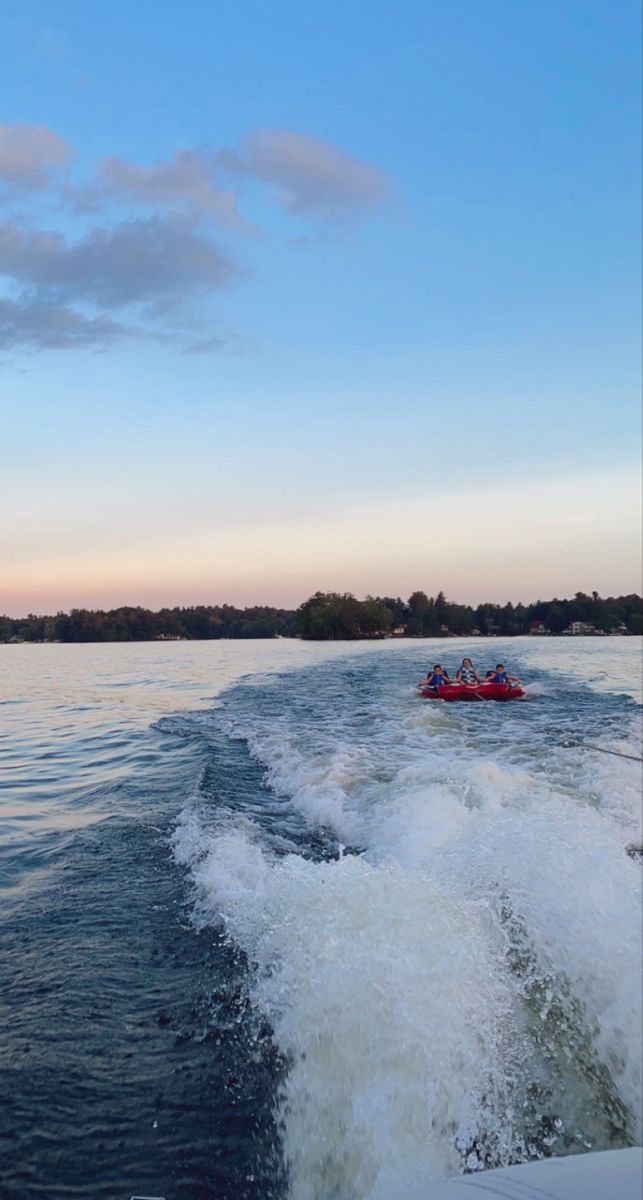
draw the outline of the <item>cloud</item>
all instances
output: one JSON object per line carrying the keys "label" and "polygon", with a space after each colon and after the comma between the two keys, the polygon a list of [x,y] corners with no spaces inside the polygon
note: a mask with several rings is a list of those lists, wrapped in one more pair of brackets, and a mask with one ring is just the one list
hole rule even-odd
{"label": "cloud", "polygon": [[74,149],[55,133],[44,126],[17,123],[13,124],[0,124],[0,181],[12,185],[35,189],[45,188],[49,185],[51,169],[66,165],[74,156]]}
{"label": "cloud", "polygon": [[[193,304],[230,284],[240,272],[212,240],[197,233],[188,218],[175,215],[121,223],[111,228],[96,228],[74,242],[57,231],[29,230],[14,222],[0,223],[0,272],[16,295],[0,298],[0,346],[28,349],[105,349],[124,338],[148,338],[181,344],[187,324],[194,338]],[[113,310],[135,309],[137,324],[123,324],[112,317]],[[218,338],[195,344],[193,353],[215,348]]]}
{"label": "cloud", "polygon": [[45,290],[62,301],[78,300],[109,308],[144,303],[179,304],[197,295],[210,293],[227,285],[239,272],[213,241],[197,234],[186,218],[174,215],[122,223],[112,228],[95,228],[77,242],[70,242],[59,232],[27,231],[15,223],[0,223],[0,272],[19,285]]}
{"label": "cloud", "polygon": [[151,166],[130,162],[117,155],[106,157],[99,166],[97,183],[77,194],[77,207],[91,211],[108,199],[143,207],[179,209],[199,220],[213,220],[227,228],[248,233],[255,228],[238,212],[236,191],[218,186],[215,175],[216,155],[211,149],[178,150],[168,159]]}
{"label": "cloud", "polygon": [[109,200],[147,207],[180,209],[199,221],[214,220],[228,229],[244,232],[256,232],[256,228],[239,212],[237,192],[219,185],[218,176],[221,169],[237,177],[255,178],[277,187],[277,201],[290,214],[325,218],[333,221],[361,214],[382,202],[390,191],[384,172],[329,143],[292,131],[258,130],[243,138],[240,150],[185,149],[175,151],[170,158],[150,166],[128,161],[116,155],[105,158],[99,168],[97,181],[88,188],[76,193],[76,205],[80,210],[93,211]]}
{"label": "cloud", "polygon": [[[80,212],[97,212],[111,202],[161,211],[179,211],[196,221],[213,220],[229,230],[256,232],[256,227],[239,212],[237,191],[222,185],[219,179],[222,170],[239,178],[253,178],[275,186],[277,203],[288,213],[334,221],[364,213],[382,203],[390,193],[390,183],[382,170],[348,153],[333,144],[296,131],[260,129],[246,135],[238,150],[209,148],[175,150],[167,159],[148,165],[130,161],[119,155],[109,155],[101,161],[95,179],[84,187],[68,184],[60,190],[65,203]],[[44,189],[50,185],[52,169],[69,164],[76,151],[58,135],[42,125],[0,124],[0,181],[29,189]]]}
{"label": "cloud", "polygon": [[216,336],[212,336],[190,344],[181,351],[185,354],[204,354],[219,350],[227,345],[226,340]]}
{"label": "cloud", "polygon": [[0,298],[0,348],[4,350],[12,348],[26,350],[87,348],[97,350],[104,350],[123,338],[130,337],[135,332],[103,315],[89,317],[66,306],[44,302],[36,297],[25,296],[16,300]]}
{"label": "cloud", "polygon": [[259,130],[246,136],[241,144],[241,151],[223,151],[218,155],[220,163],[233,173],[248,175],[277,186],[277,200],[287,212],[296,215],[318,217],[334,221],[361,214],[383,203],[390,191],[388,180],[382,171],[333,145],[305,134],[291,131]]}
{"label": "cloud", "polygon": [[[89,347],[101,350],[124,338],[147,337],[173,343],[186,354],[205,354],[230,345],[229,340],[207,334],[213,323],[206,306],[210,298],[242,276],[241,269],[208,232],[212,221],[229,232],[256,233],[258,229],[240,213],[237,190],[245,179],[269,185],[286,214],[309,219],[308,235],[294,238],[298,245],[346,235],[351,219],[363,215],[384,201],[390,188],[382,171],[326,142],[301,133],[264,129],[247,134],[237,150],[216,150],[209,146],[178,150],[149,166],[115,155],[104,157],[93,179],[83,186],[70,178],[56,178],[56,170],[65,167],[76,153],[64,139],[43,125],[0,124],[0,187],[31,193],[42,191],[50,201],[51,227],[37,229],[20,220],[0,220],[0,278],[5,284],[4,298],[0,290],[0,344],[31,349]],[[86,228],[88,213],[95,213],[93,228]],[[66,227],[78,223],[76,236]],[[226,172],[234,182],[223,183]],[[301,235],[300,223],[292,231]]]}

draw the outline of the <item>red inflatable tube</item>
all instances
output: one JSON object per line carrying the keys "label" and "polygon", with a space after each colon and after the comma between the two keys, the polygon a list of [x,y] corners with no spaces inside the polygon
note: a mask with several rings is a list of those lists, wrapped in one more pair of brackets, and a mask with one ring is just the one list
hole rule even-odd
{"label": "red inflatable tube", "polygon": [[459,683],[447,684],[438,688],[424,687],[420,685],[418,690],[422,696],[428,699],[450,701],[475,701],[484,700],[507,701],[522,698],[525,694],[524,688],[519,684],[485,682],[475,686],[469,686]]}

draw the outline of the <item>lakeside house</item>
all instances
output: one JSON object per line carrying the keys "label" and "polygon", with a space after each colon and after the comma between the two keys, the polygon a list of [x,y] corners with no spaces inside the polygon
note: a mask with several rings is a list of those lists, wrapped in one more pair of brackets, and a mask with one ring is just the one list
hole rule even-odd
{"label": "lakeside house", "polygon": [[570,636],[605,636],[605,631],[602,629],[598,629],[591,623],[580,621],[573,621],[567,629],[563,630],[563,635]]}
{"label": "lakeside house", "polygon": [[530,623],[530,628],[529,630],[530,636],[546,636],[550,635],[550,631],[542,620],[532,620]]}

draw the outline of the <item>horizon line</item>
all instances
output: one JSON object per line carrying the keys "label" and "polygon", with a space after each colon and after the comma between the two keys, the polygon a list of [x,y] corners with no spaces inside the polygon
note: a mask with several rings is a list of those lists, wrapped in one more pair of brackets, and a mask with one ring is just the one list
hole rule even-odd
{"label": "horizon line", "polygon": [[590,600],[601,601],[617,600],[630,597],[643,599],[641,595],[635,591],[606,596],[594,591],[590,592],[578,591],[571,596],[553,596],[546,599],[542,597],[525,602],[508,599],[503,603],[491,600],[480,600],[475,603],[451,599],[440,589],[432,596],[421,588],[417,588],[407,597],[367,593],[361,600],[353,592],[324,591],[320,589],[311,593],[295,607],[260,602],[242,606],[224,601],[220,602],[164,605],[158,608],[151,608],[141,603],[123,603],[110,608],[103,607],[73,606],[53,612],[29,612],[25,614],[12,615],[7,612],[0,612],[0,618],[11,621],[52,619],[61,616],[68,616],[76,612],[98,613],[106,615],[126,610],[139,610],[155,614],[166,611],[186,611],[202,609],[232,609],[242,613],[261,608],[275,612],[294,613],[314,596],[331,596],[350,597],[362,603],[369,599],[385,603],[387,599],[407,604],[414,595],[423,594],[430,603],[441,596],[446,603],[474,610],[483,605],[502,608],[510,604],[515,608],[529,608],[539,604],[568,603],[580,597]]}

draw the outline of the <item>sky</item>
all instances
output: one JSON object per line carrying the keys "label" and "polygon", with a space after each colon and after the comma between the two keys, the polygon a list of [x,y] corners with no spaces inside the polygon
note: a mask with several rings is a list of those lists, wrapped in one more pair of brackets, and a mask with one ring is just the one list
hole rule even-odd
{"label": "sky", "polygon": [[218,603],[296,605],[317,589],[406,596],[417,587],[461,602],[534,600],[594,590],[611,595],[641,590],[640,15],[638,0],[368,0],[190,0],[186,2],[102,0],[5,0],[0,17],[3,50],[0,134],[0,610],[13,615],[81,607]]}

